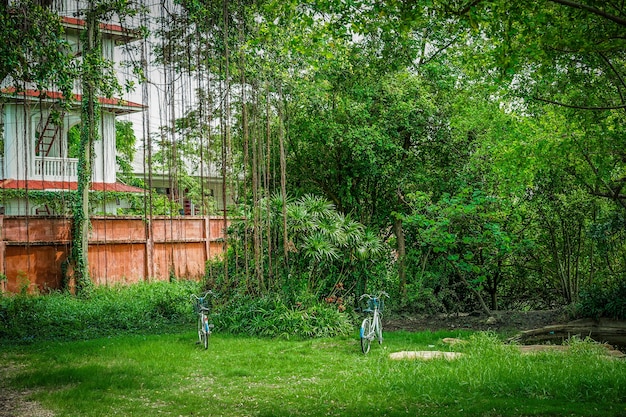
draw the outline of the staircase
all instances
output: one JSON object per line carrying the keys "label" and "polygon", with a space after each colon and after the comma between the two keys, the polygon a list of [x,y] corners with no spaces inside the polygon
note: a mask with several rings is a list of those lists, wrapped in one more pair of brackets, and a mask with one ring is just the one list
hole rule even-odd
{"label": "staircase", "polygon": [[62,121],[64,117],[64,112],[59,113],[53,110],[50,113],[44,125],[39,134],[35,149],[36,156],[42,156],[47,157],[60,134],[61,130]]}
{"label": "staircase", "polygon": [[46,204],[40,207],[38,207],[35,211],[37,216],[38,215],[51,215],[51,211],[50,207]]}

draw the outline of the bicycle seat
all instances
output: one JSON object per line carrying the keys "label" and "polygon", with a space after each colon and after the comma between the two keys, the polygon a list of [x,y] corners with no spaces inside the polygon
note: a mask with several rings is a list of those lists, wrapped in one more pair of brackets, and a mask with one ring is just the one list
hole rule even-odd
{"label": "bicycle seat", "polygon": [[372,312],[375,310],[368,308],[364,309],[361,311],[368,313]]}

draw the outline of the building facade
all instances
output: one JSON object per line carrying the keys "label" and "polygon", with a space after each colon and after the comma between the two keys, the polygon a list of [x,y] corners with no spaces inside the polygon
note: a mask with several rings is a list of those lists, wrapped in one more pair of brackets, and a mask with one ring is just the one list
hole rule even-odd
{"label": "building facade", "polygon": [[[59,105],[64,98],[59,91],[38,91],[35,86],[23,83],[17,87],[14,80],[7,78],[0,85],[0,124],[2,132],[2,142],[0,148],[0,213],[15,215],[58,215],[67,214],[67,208],[64,202],[67,192],[78,188],[78,155],[72,153],[71,130],[81,123],[81,91],[79,81],[75,83],[73,102],[69,109]],[[116,180],[116,117],[145,110],[143,105],[115,98],[99,97],[100,118],[97,128],[99,137],[95,144],[95,154],[92,169],[92,192],[111,193],[111,198],[102,197],[102,203],[92,209],[95,213],[113,214],[125,205],[122,193],[143,193],[142,189],[122,184]],[[81,55],[80,37],[85,28],[85,21],[71,15],[78,2],[59,1],[52,4],[59,12],[67,43],[79,66]],[[116,48],[139,39],[132,31],[117,24],[100,23],[103,58],[113,63]],[[70,9],[67,3],[71,3],[74,9]]]}

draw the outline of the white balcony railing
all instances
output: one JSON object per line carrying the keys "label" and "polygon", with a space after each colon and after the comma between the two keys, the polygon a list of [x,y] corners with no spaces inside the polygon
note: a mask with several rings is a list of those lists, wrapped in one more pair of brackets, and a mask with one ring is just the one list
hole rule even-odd
{"label": "white balcony railing", "polygon": [[35,159],[34,178],[50,181],[77,181],[77,172],[78,158],[44,157],[37,157]]}

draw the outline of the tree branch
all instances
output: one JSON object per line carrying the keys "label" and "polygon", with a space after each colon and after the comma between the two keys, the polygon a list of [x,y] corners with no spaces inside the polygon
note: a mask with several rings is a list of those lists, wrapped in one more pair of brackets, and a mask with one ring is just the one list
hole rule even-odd
{"label": "tree branch", "polygon": [[453,39],[442,47],[435,51],[431,56],[427,57],[425,57],[425,60],[418,63],[418,66],[426,65],[427,64],[433,60],[441,53],[447,49],[452,45],[457,42],[458,37],[455,36]]}
{"label": "tree branch", "polygon": [[549,0],[549,1],[569,7],[584,10],[592,13],[614,22],[621,26],[626,26],[626,20],[620,17],[606,12],[597,8],[583,4],[570,0]]}
{"label": "tree branch", "polygon": [[626,87],[626,84],[620,74],[609,59],[604,53],[600,52],[600,55],[609,67],[614,74],[621,85],[616,86],[618,90],[622,103],[626,103],[624,96],[622,93],[622,88],[620,87]]}
{"label": "tree branch", "polygon": [[624,109],[626,108],[626,104],[618,105],[614,106],[598,107],[582,106],[572,105],[555,101],[545,99],[538,97],[533,96],[532,99],[535,100],[546,103],[574,109],[587,110],[602,111],[609,110]]}
{"label": "tree branch", "polygon": [[[594,173],[596,177],[602,184],[608,192],[606,196],[616,202],[621,206],[626,209],[626,201],[620,198],[620,192],[623,187],[613,189],[600,174],[598,168],[594,164],[589,155],[577,139],[573,137],[574,142],[581,152],[585,160]],[[599,191],[596,195],[600,196]]]}
{"label": "tree branch", "polygon": [[471,9],[473,7],[477,5],[483,1],[484,0],[472,0],[466,5],[462,8],[460,9],[456,9],[451,6],[447,4],[443,4],[443,9],[446,13],[450,13],[457,16],[462,16],[468,13]]}
{"label": "tree branch", "polygon": [[482,0],[475,0],[471,2],[462,9],[457,11],[458,15],[463,15],[467,13],[471,10],[471,8],[479,4]]}
{"label": "tree branch", "polygon": [[603,193],[601,192],[592,192],[591,194],[598,197],[601,197],[616,201],[622,201],[626,200],[626,194]]}

